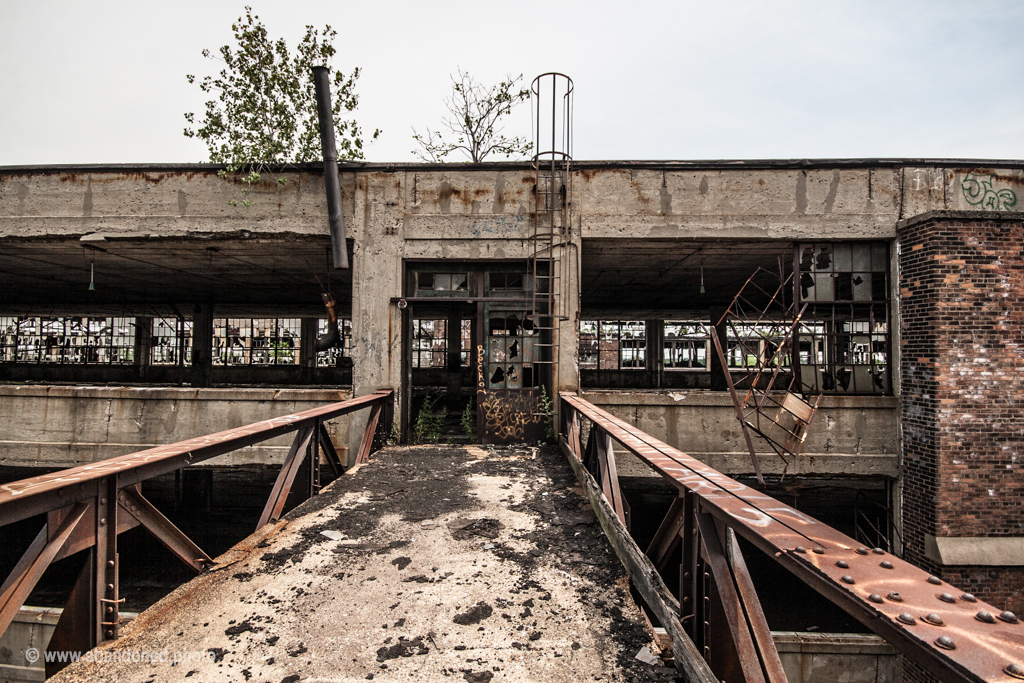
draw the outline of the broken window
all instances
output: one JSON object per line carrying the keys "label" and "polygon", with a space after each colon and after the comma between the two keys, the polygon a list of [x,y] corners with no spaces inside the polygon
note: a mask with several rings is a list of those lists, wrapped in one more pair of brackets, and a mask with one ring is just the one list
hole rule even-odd
{"label": "broken window", "polygon": [[[352,336],[352,320],[339,318],[338,322],[340,337],[339,343],[335,346],[317,353],[316,361],[317,367],[339,367],[346,363],[342,360],[351,358]],[[318,337],[326,335],[328,331],[328,322],[326,318],[318,319]]]}
{"label": "broken window", "polygon": [[487,325],[488,332],[487,383],[487,389],[518,389],[535,385],[533,350],[535,339],[532,322],[526,312],[511,312],[491,311],[488,316]]}
{"label": "broken window", "polygon": [[799,244],[796,248],[800,272],[798,289],[801,302],[809,304],[797,333],[796,343],[801,382],[812,392],[857,394],[890,394],[892,390],[889,357],[889,249],[885,242]]}
{"label": "broken window", "polygon": [[468,291],[468,278],[466,273],[451,273],[417,272],[417,290],[419,295],[425,292],[449,292],[464,293]]}
{"label": "broken window", "polygon": [[280,319],[276,318],[223,318],[214,320],[213,351],[213,365],[297,365],[300,361],[301,322],[299,318]]}
{"label": "broken window", "polygon": [[192,336],[192,322],[188,320],[161,317],[153,320],[151,355],[151,365],[191,365]]}
{"label": "broken window", "polygon": [[489,285],[489,291],[496,295],[509,292],[522,295],[524,289],[525,273],[488,273]]}
{"label": "broken window", "polygon": [[412,319],[412,368],[447,368],[447,319]]}
{"label": "broken window", "polygon": [[646,365],[646,325],[644,321],[605,321],[585,320],[580,322],[579,333],[579,353],[581,369],[613,370],[623,369],[644,369]]}
{"label": "broken window", "polygon": [[135,336],[135,319],[126,317],[44,317],[20,316],[16,317],[0,317],[0,362],[23,363],[84,364],[127,365],[134,364]]}
{"label": "broken window", "polygon": [[783,345],[785,340],[781,333],[787,328],[778,324],[759,324],[729,323],[727,334],[727,350],[726,355],[729,369],[743,370],[756,367],[760,365],[788,367],[790,363],[790,353],[778,354],[779,348]]}
{"label": "broken window", "polygon": [[665,370],[704,370],[708,368],[709,337],[701,323],[680,321],[664,321],[663,362]]}

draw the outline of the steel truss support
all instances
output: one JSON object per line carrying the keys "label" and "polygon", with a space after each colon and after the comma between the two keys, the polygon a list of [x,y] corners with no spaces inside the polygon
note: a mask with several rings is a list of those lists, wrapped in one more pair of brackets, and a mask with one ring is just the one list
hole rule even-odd
{"label": "steel truss support", "polygon": [[[857,541],[767,495],[742,484],[662,442],[571,393],[563,392],[560,444],[637,591],[672,638],[677,667],[687,680],[715,680],[730,683],[774,683],[787,680],[742,554],[737,535],[886,640],[902,654],[943,681],[1011,681],[1024,667],[1024,620],[979,600],[879,548],[864,548]],[[646,551],[642,553],[624,525],[624,501],[615,482],[612,442],[619,444],[677,488],[678,494]],[[679,599],[668,592],[664,580],[678,557]],[[590,420],[590,436],[584,451],[575,435],[581,418]]]}
{"label": "steel truss support", "polygon": [[[392,391],[381,392],[280,418],[104,461],[93,466],[73,468],[0,486],[0,526],[45,513],[46,522],[0,588],[0,636],[4,633],[49,565],[56,561],[86,550],[88,555],[51,639],[48,649],[84,652],[105,641],[118,638],[120,617],[118,534],[141,525],[197,573],[214,561],[141,495],[140,481],[294,430],[297,434],[261,517],[260,525],[279,518],[299,469],[305,465],[308,475],[302,493],[309,497],[320,490],[320,452],[338,475],[345,469],[322,422],[368,406],[372,408],[358,456],[364,462],[391,420]],[[53,675],[67,663],[46,663],[46,676]]]}

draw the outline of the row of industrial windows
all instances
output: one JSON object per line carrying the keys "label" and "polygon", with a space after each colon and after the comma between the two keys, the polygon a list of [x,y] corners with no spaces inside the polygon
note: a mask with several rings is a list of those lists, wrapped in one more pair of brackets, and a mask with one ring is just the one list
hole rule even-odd
{"label": "row of industrial windows", "polygon": [[[724,353],[729,371],[740,372],[768,362],[798,366],[799,378],[805,390],[814,393],[891,394],[889,310],[889,247],[883,242],[825,243],[795,244],[796,275],[793,296],[806,310],[795,331],[794,354],[782,354],[772,362],[782,341],[778,326],[735,323],[727,325]],[[678,320],[629,321],[613,320],[583,320],[579,327],[579,364],[581,371],[630,370],[709,371],[712,343],[705,322]]]}
{"label": "row of industrial windows", "polygon": [[[15,363],[130,365],[136,364],[135,354],[144,346],[136,341],[138,320],[144,320],[151,338],[148,365],[189,365],[191,361],[192,322],[188,320],[123,317],[0,317],[0,362]],[[213,365],[297,365],[300,361],[301,337],[301,320],[297,318],[223,318],[214,320]],[[340,365],[341,359],[349,356],[351,344],[351,320],[338,320],[342,338],[338,346],[317,354],[317,365],[323,367]],[[327,334],[327,320],[319,320],[318,335]]]}
{"label": "row of industrial windows", "polygon": [[[865,312],[835,306],[829,308],[830,318],[804,322],[799,326],[797,334],[798,362],[803,383],[815,391],[867,394],[889,393],[888,364],[888,325],[883,307],[869,307]],[[648,325],[662,325],[661,367],[668,371],[708,371],[710,355],[714,352],[708,331],[702,323],[690,321],[611,321],[584,320],[579,325],[579,366],[581,370],[646,370],[649,366],[649,353],[659,353],[648,344]],[[768,325],[732,325],[727,328],[726,361],[730,370],[739,372],[773,360],[782,339],[775,336],[779,328]],[[787,368],[790,364],[790,355],[782,355],[776,362]]]}

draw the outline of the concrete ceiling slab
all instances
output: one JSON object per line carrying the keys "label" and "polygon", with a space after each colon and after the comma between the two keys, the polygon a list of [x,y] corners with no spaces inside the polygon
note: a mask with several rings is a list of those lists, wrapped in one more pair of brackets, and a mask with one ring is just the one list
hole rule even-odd
{"label": "concrete ceiling slab", "polygon": [[[329,237],[290,236],[250,238],[154,238],[135,236],[127,239],[50,239],[0,241],[0,311],[10,314],[63,315],[83,314],[132,315],[173,314],[198,302],[213,302],[215,314],[256,315],[319,316],[324,313],[317,276],[331,289],[343,309],[350,308],[352,285],[351,270],[332,270]],[[96,288],[90,290],[90,277]]]}

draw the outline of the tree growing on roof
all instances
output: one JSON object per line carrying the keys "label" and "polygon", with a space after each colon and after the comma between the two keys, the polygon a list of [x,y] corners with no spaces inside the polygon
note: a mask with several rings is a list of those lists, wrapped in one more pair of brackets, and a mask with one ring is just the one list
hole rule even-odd
{"label": "tree growing on roof", "polygon": [[[184,129],[185,137],[201,139],[208,147],[210,162],[226,164],[227,173],[241,173],[246,184],[245,195],[263,173],[273,166],[321,160],[321,154],[316,101],[312,72],[314,66],[329,66],[336,51],[332,43],[337,34],[328,24],[321,31],[307,24],[304,36],[293,54],[283,39],[273,40],[250,6],[245,6],[245,15],[232,24],[236,46],[224,45],[215,52],[203,49],[203,57],[222,61],[223,67],[217,75],[197,79],[201,91],[214,97],[205,103],[205,112],[199,125],[195,129],[195,113],[184,114],[189,126]],[[361,72],[355,67],[349,76],[335,70],[332,81],[332,106],[339,159],[363,159],[363,131],[354,119],[342,120],[342,112],[353,112],[359,104],[354,85]],[[196,75],[185,76],[190,83],[197,83]],[[370,138],[376,139],[381,131],[375,130]]]}
{"label": "tree growing on roof", "polygon": [[413,138],[420,146],[411,152],[423,161],[440,162],[453,152],[461,151],[473,162],[483,161],[491,154],[501,154],[507,157],[526,155],[533,149],[532,143],[521,137],[506,138],[502,133],[501,119],[511,113],[512,109],[529,98],[530,90],[519,87],[523,77],[507,75],[503,81],[489,87],[480,83],[468,73],[458,69],[458,78],[451,76],[453,93],[443,101],[450,115],[442,119],[441,125],[447,132],[426,128],[424,135],[413,129]]}

